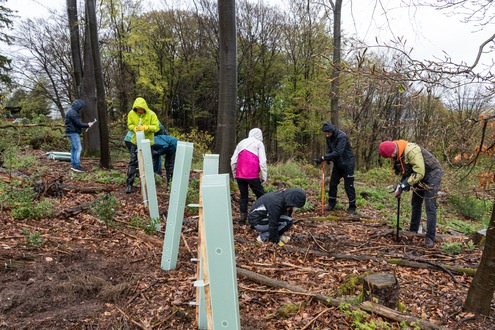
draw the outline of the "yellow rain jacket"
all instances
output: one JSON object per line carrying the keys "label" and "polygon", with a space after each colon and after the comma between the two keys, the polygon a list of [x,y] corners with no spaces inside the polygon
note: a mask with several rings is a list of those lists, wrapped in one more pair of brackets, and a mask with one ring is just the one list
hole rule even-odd
{"label": "yellow rain jacket", "polygon": [[[134,131],[135,126],[148,126],[148,130],[144,131],[145,135],[145,138],[150,140],[150,144],[153,145],[154,143],[154,133],[159,132],[159,123],[158,119],[156,115],[153,111],[148,108],[146,101],[143,98],[139,97],[135,99],[132,109],[128,114],[127,123],[127,127],[129,131]],[[141,115],[136,112],[136,108],[141,108],[145,110],[144,114]],[[131,140],[133,144],[137,144],[136,138],[136,134],[134,134]]]}

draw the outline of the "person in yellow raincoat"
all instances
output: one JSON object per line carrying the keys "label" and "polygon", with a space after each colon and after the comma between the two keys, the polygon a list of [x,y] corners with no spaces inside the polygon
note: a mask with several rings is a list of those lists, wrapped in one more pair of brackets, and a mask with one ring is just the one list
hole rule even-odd
{"label": "person in yellow raincoat", "polygon": [[[152,146],[154,139],[154,134],[159,131],[159,122],[156,114],[151,110],[149,108],[144,98],[139,97],[135,99],[132,109],[129,112],[127,118],[127,127],[129,131],[133,131],[135,133],[139,131],[144,131],[145,139],[149,139]],[[126,193],[131,193],[135,177],[138,172],[137,143],[136,138],[136,134],[134,134],[130,142],[131,142],[129,150],[131,155],[128,167],[126,186]]]}

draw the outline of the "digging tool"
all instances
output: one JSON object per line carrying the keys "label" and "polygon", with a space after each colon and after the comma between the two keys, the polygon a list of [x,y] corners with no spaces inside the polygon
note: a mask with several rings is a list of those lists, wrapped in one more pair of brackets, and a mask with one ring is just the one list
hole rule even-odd
{"label": "digging tool", "polygon": [[401,201],[400,194],[397,198],[398,203],[397,206],[397,216],[396,233],[396,240],[398,243],[399,239],[399,231],[400,213],[400,199]]}
{"label": "digging tool", "polygon": [[322,171],[321,188],[321,214],[324,215],[325,199],[325,163],[324,161],[320,164],[322,164]]}

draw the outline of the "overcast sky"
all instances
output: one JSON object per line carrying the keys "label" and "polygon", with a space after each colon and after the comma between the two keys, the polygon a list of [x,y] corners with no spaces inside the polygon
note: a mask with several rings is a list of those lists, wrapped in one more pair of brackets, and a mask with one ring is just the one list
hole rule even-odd
{"label": "overcast sky", "polygon": [[[444,52],[448,53],[455,62],[465,61],[469,66],[476,57],[479,45],[493,34],[493,31],[479,31],[475,26],[459,22],[463,17],[458,16],[448,17],[443,13],[430,8],[399,8],[400,0],[382,0],[378,7],[375,0],[363,0],[357,1],[345,0],[342,12],[342,18],[345,36],[355,35],[362,40],[366,40],[368,44],[374,44],[376,37],[380,43],[386,42],[394,37],[402,37],[407,41],[407,45],[414,49],[413,54],[417,60],[434,60],[435,57],[444,59]],[[19,17],[34,17],[46,15],[49,8],[56,8],[60,11],[65,9],[66,0],[7,0],[6,6],[19,12]],[[164,2],[171,3],[182,2],[186,0],[152,0],[159,6]],[[482,60],[486,63],[491,63],[493,54],[486,54]],[[270,4],[274,1],[282,3],[286,0],[263,0]]]}

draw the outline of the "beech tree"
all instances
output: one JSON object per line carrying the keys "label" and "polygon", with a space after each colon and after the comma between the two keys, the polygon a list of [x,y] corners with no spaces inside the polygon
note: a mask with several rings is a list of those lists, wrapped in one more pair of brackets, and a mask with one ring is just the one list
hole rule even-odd
{"label": "beech tree", "polygon": [[235,0],[218,0],[219,34],[219,96],[217,126],[215,138],[215,150],[219,155],[219,168],[220,173],[231,173],[230,160],[231,156],[234,151],[236,143],[236,138],[235,130],[237,107],[237,63],[236,20]]}
{"label": "beech tree", "polygon": [[[0,42],[6,43],[8,45],[12,45],[12,38],[5,30],[11,29],[13,24],[12,18],[14,14],[12,10],[2,5],[7,0],[0,0]],[[0,83],[11,83],[12,81],[8,73],[11,71],[11,59],[2,51],[0,54]]]}

